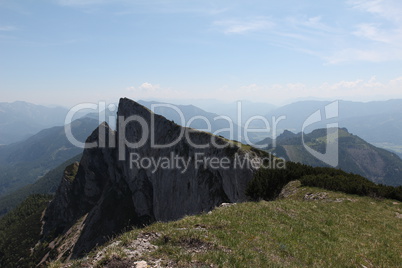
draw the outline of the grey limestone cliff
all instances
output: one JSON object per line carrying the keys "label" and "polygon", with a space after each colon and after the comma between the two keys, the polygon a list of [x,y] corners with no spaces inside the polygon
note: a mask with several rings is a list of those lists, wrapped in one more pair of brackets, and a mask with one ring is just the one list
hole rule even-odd
{"label": "grey limestone cliff", "polygon": [[[105,242],[107,238],[129,226],[141,226],[157,221],[165,221],[177,219],[184,216],[212,210],[216,206],[224,202],[240,202],[246,200],[245,189],[257,168],[255,164],[262,156],[261,152],[253,149],[208,133],[182,127],[152,112],[135,102],[125,98],[120,100],[118,111],[118,127],[116,132],[110,129],[106,123],[101,124],[87,139],[87,143],[94,142],[101,146],[85,149],[75,179],[63,179],[55,197],[45,212],[43,233],[45,238],[53,238],[63,235],[75,225],[79,220],[83,220],[82,227],[70,253],[70,257],[75,257],[87,252],[95,246]],[[209,163],[212,158],[225,163]],[[156,145],[170,145],[163,148],[153,145],[151,137]],[[141,147],[133,144],[139,141],[144,141]]]}

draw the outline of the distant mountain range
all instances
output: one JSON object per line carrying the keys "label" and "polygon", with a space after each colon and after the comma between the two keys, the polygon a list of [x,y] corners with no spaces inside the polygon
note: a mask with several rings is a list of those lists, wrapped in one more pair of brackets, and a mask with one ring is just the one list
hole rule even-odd
{"label": "distant mountain range", "polygon": [[[300,132],[303,124],[309,116],[318,110],[323,111],[330,101],[302,101],[279,107],[270,104],[241,101],[242,110],[240,123],[238,119],[237,101],[229,103],[213,100],[193,100],[195,105],[175,105],[184,113],[186,121],[195,116],[204,116],[211,122],[212,132],[222,128],[227,128],[228,124],[223,120],[212,120],[219,115],[229,116],[233,121],[235,130],[239,123],[243,127],[247,120],[255,115],[264,116],[271,125],[271,133],[249,133],[250,142],[255,143],[272,134],[273,123],[272,118],[287,117],[277,124],[277,133],[281,133],[285,130]],[[363,102],[339,101],[339,116],[331,122],[339,122],[339,127],[345,127],[352,133],[379,147],[393,151],[402,157],[402,100]],[[0,144],[7,144],[23,140],[46,128],[63,125],[65,116],[68,110],[64,108],[51,108],[19,101],[12,103],[0,103]],[[170,120],[180,123],[180,117],[172,109],[160,108],[156,111]],[[329,120],[323,120],[310,126],[307,131],[325,127]],[[199,119],[192,122],[191,127],[198,129],[204,129],[207,125]],[[237,130],[232,138],[225,132],[218,135],[246,142],[243,137],[238,137]],[[144,101],[138,102],[149,108],[153,104],[160,104],[164,102]],[[107,110],[106,118],[110,126],[114,129],[114,122],[110,122],[108,117],[116,114],[116,111],[111,112]],[[82,116],[98,119],[98,113],[86,114],[82,112]],[[252,122],[251,127],[263,127],[262,122],[257,120]]]}
{"label": "distant mountain range", "polygon": [[20,101],[10,103],[0,102],[0,144],[8,144],[25,139],[35,134],[41,130],[47,128],[59,125],[59,126],[64,125],[64,120],[68,110],[65,108],[59,107],[51,108]]}
{"label": "distant mountain range", "polygon": [[[71,144],[65,139],[63,127],[55,127],[40,132],[26,140],[7,145],[0,146],[0,196],[7,192],[14,190],[22,186],[33,182],[48,171],[80,152],[77,148],[70,148]],[[402,100],[391,100],[365,103],[345,101],[339,101],[339,115],[332,122],[339,122],[339,127],[345,127],[352,133],[377,146],[394,152],[402,157]],[[15,102],[13,103],[0,103],[0,144],[21,139],[41,130],[47,125],[63,124],[67,108],[50,108],[23,102]],[[326,101],[306,101],[298,102],[274,109],[274,105],[252,103],[242,101],[243,112],[242,119],[244,123],[248,116],[257,115],[265,110],[270,111],[264,115],[269,121],[274,117],[286,116],[286,120],[281,120],[278,124],[278,133],[287,129],[296,132],[300,132],[303,124],[308,117],[320,109],[325,118],[324,108],[332,102]],[[196,129],[207,129],[207,124],[199,118],[204,117],[211,123],[211,132],[223,129],[227,129],[229,125],[226,120],[213,120],[220,115],[208,112],[193,105],[175,105],[183,113],[186,123],[192,118],[199,117],[189,125]],[[85,139],[98,124],[97,120],[98,114],[94,113],[86,115],[86,119],[78,120],[82,125],[83,120],[93,120],[84,122],[85,127],[76,130],[81,139]],[[210,106],[215,106],[214,110],[230,117],[235,117],[236,103],[215,105],[211,102]],[[179,113],[169,108],[161,107],[156,109],[156,112],[177,123],[181,123]],[[227,138],[245,142],[243,137],[238,136],[238,125],[234,124],[234,135],[230,136],[228,130],[217,134]],[[250,133],[250,140],[253,144],[266,137],[267,133]],[[326,127],[328,120],[324,120],[311,125],[307,130],[311,131],[318,128]],[[152,104],[162,104],[162,102],[138,101],[144,106],[150,108]],[[116,112],[107,111],[107,118]],[[114,122],[108,122],[113,129]]]}
{"label": "distant mountain range", "polygon": [[[374,182],[394,186],[402,185],[402,160],[395,154],[386,150],[376,147],[368,143],[361,138],[348,132],[347,129],[339,129],[339,163],[338,168],[350,173],[358,174],[369,179]],[[320,161],[307,151],[303,145],[301,133],[296,134],[289,131],[286,131],[276,138],[276,147],[272,146],[273,140],[269,138],[261,142],[261,144],[270,144],[266,151],[273,153],[277,156],[291,161],[313,166],[327,166],[324,162]],[[319,129],[305,135],[305,142],[307,146],[319,152],[324,153],[326,149],[327,129]]]}
{"label": "distant mountain range", "polygon": [[[34,182],[49,171],[76,155],[82,152],[83,149],[76,147],[69,142],[65,135],[64,126],[60,126],[43,130],[31,137],[23,141],[0,147],[0,196],[13,191],[21,187]],[[72,121],[72,132],[77,140],[84,142],[86,139],[98,125],[98,121],[90,118],[83,118]]]}
{"label": "distant mountain range", "polygon": [[259,116],[264,115],[279,107],[269,103],[254,102],[243,100],[236,101],[232,102],[227,102],[215,100],[192,100],[188,102],[206,111],[217,114],[222,115],[229,116],[236,124],[240,124],[238,121],[238,111],[239,113],[238,107],[241,107],[241,125],[244,126],[247,120],[253,116]]}
{"label": "distant mountain range", "polygon": [[[325,128],[328,123],[338,123],[340,127],[345,127],[352,133],[377,146],[394,152],[402,157],[402,100],[391,100],[387,101],[364,102],[338,101],[337,117],[330,120],[325,120],[325,107],[334,102],[327,101],[305,101],[297,102],[277,108],[273,105],[262,103],[261,104],[242,101],[241,123],[243,128],[247,120],[255,115],[264,116],[270,124],[272,134],[274,124],[273,118],[277,119],[284,116],[284,120],[280,120],[277,126],[277,133],[281,133],[286,130],[297,132],[301,132],[303,124],[310,116],[317,111],[322,111],[322,120],[305,128],[308,132],[320,128]],[[224,104],[211,102],[209,106],[205,103],[201,101],[200,105],[211,108],[209,109],[215,113],[208,112],[192,105],[176,105],[185,115],[186,121],[195,116],[205,116],[212,123],[212,133],[217,129],[228,127],[223,120],[214,122],[213,118],[219,115],[226,115],[233,119],[235,123],[235,129],[237,129],[237,103]],[[160,108],[156,112],[180,124],[180,117],[172,109]],[[250,142],[255,143],[264,138],[264,133],[250,133]],[[207,127],[201,120],[195,120],[192,125],[193,128],[201,129]],[[160,104],[162,102],[140,101],[138,102],[148,108],[153,104]],[[252,122],[251,127],[263,128],[262,121],[257,120]],[[245,142],[245,140],[236,136],[232,138]],[[225,133],[222,136],[229,138]]]}
{"label": "distant mountain range", "polygon": [[[171,104],[175,107],[180,110],[184,118],[185,124],[191,123],[190,127],[195,129],[204,130],[208,128],[208,125],[203,118],[205,118],[210,124],[211,128],[211,132],[213,133],[219,130],[228,129],[230,125],[227,120],[223,119],[214,119],[222,115],[226,114],[219,114],[208,112],[193,105],[175,105]],[[182,126],[180,114],[172,108],[163,106],[157,108],[155,108],[154,112],[163,116],[170,120]],[[233,123],[233,127],[234,131],[232,132],[233,136],[231,137],[230,131],[224,131],[216,134],[222,136],[228,139],[237,140],[243,142],[247,142],[244,138],[238,135],[238,129],[240,128],[243,134],[243,127],[239,126],[235,123],[235,120],[231,118]],[[137,102],[150,110],[153,105],[162,105],[167,103],[151,101],[143,101],[141,100]],[[248,137],[251,142],[256,142],[260,140],[264,137],[256,133],[249,133]],[[189,121],[195,119],[191,122]]]}
{"label": "distant mountain range", "polygon": [[47,173],[32,184],[29,184],[18,189],[5,195],[0,197],[0,217],[7,213],[15,207],[22,202],[29,196],[35,194],[40,194],[53,195],[56,191],[60,183],[62,177],[64,173],[66,166],[70,165],[75,162],[79,162],[83,154],[79,154],[61,164]]}
{"label": "distant mountain range", "polygon": [[[345,127],[352,133],[377,146],[391,150],[402,155],[402,100],[391,100],[387,101],[379,101],[363,103],[361,102],[339,101],[339,116],[330,122],[339,122],[339,127]],[[326,106],[332,102],[326,101],[301,101],[278,108],[266,114],[267,118],[286,116],[286,119],[279,122],[278,127],[279,132],[286,130],[294,132],[301,132],[303,124],[309,116],[321,109],[324,120],[318,123],[312,125],[308,128],[308,132],[320,128],[324,128],[329,121],[325,119],[324,111]]]}

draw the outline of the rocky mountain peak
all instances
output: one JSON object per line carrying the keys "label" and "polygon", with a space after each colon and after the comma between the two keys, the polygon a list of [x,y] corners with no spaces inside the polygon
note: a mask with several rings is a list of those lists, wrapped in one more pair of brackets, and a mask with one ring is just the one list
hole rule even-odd
{"label": "rocky mountain peak", "polygon": [[[209,211],[223,202],[240,202],[246,200],[245,191],[264,155],[259,151],[208,133],[188,128],[184,128],[161,116],[153,114],[150,110],[131,100],[124,98],[120,100],[118,111],[118,126],[115,133],[106,123],[100,125],[87,139],[88,146],[84,151],[75,179],[62,181],[55,197],[47,209],[44,218],[44,239],[50,240],[58,237],[58,242],[80,224],[76,241],[71,247],[68,257],[76,257],[91,250],[95,246],[103,243],[111,236],[130,226],[140,227],[155,221],[165,221],[178,219],[184,216]],[[51,251],[58,251],[57,247]]]}

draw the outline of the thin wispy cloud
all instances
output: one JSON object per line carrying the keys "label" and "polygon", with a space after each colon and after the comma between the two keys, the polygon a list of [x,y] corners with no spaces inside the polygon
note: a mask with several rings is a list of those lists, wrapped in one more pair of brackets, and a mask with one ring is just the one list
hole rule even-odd
{"label": "thin wispy cloud", "polygon": [[143,0],[137,0],[133,1],[129,0],[54,0],[58,4],[62,6],[81,8],[85,9],[100,6],[111,5],[120,6],[121,10],[119,11],[114,11],[114,15],[128,15],[146,13],[164,13],[168,14],[185,13],[193,13],[213,16],[221,14],[230,9],[229,7],[223,7],[215,3],[207,5],[208,3],[200,1],[201,2],[185,2],[177,0],[173,1],[155,0],[151,1]]}
{"label": "thin wispy cloud", "polygon": [[[110,4],[110,1],[104,0],[56,0],[56,4],[57,3],[64,6],[78,6],[78,7],[82,6],[95,5],[104,4],[109,2]],[[114,2],[119,2],[118,0]]]}
{"label": "thin wispy cloud", "polygon": [[225,34],[245,34],[251,32],[265,33],[265,39],[268,45],[277,46],[301,52],[320,57],[326,60],[326,56],[332,52],[331,50],[335,50],[334,44],[337,44],[339,39],[344,37],[345,33],[342,29],[328,25],[320,14],[316,16],[297,16],[281,18],[269,18],[255,17],[254,19],[242,20],[237,20],[231,19],[214,22],[214,26],[218,26],[221,31]]}
{"label": "thin wispy cloud", "polygon": [[280,36],[285,37],[292,41],[293,49],[299,51],[304,51],[312,55],[322,55],[329,52],[328,51],[334,48],[334,44],[338,44],[340,39],[344,38],[345,33],[341,28],[332,26],[325,22],[325,18],[321,15],[309,17],[307,16],[288,17],[283,19],[281,23],[277,24],[282,26],[276,30],[275,33]]}
{"label": "thin wispy cloud", "polygon": [[330,63],[335,63],[360,60],[359,61],[381,62],[388,61],[402,60],[402,18],[400,14],[402,14],[402,1],[396,0],[352,0],[347,2],[352,9],[356,10],[356,12],[365,13],[371,16],[371,22],[365,21],[356,24],[351,31],[351,35],[363,41],[357,45],[352,43],[350,47],[347,47],[335,52],[328,58]]}
{"label": "thin wispy cloud", "polygon": [[352,12],[366,14],[365,18],[357,16],[348,24],[343,24],[321,14],[310,16],[297,15],[282,17],[263,18],[256,16],[252,19],[243,20],[235,19],[218,20],[213,23],[225,34],[243,34],[251,32],[269,33],[266,37],[267,45],[281,46],[286,49],[300,51],[320,58],[327,64],[338,64],[359,61],[378,62],[402,60],[402,15],[402,1],[398,0],[350,0],[346,2]]}
{"label": "thin wispy cloud", "polygon": [[[226,12],[229,8],[208,8],[202,7],[196,8],[176,7],[172,7],[160,5],[157,5],[157,7],[151,5],[156,3],[149,3],[149,9],[140,9],[136,6],[127,4],[127,8],[123,10],[115,12],[113,14],[122,16],[127,15],[131,15],[148,13],[161,14],[192,14],[210,16],[215,16]],[[142,7],[147,6],[145,3]]]}
{"label": "thin wispy cloud", "polygon": [[156,84],[152,84],[148,82],[144,82],[144,83],[137,87],[133,86],[128,87],[126,90],[131,92],[135,92],[140,94],[144,94],[146,95],[151,94],[151,95],[155,93],[156,91],[160,89],[160,85]]}
{"label": "thin wispy cloud", "polygon": [[180,90],[172,89],[169,87],[162,87],[158,84],[154,84],[147,82],[145,82],[138,86],[131,86],[126,88],[126,92],[131,96],[137,99],[144,99],[155,98],[156,95],[163,99],[187,99],[191,97],[192,93],[188,91],[184,91]]}
{"label": "thin wispy cloud", "polygon": [[356,36],[364,38],[369,40],[387,43],[390,43],[391,41],[381,30],[379,24],[369,23],[363,23],[356,26],[356,31],[353,32]]}
{"label": "thin wispy cloud", "polygon": [[219,28],[223,33],[228,34],[244,34],[249,32],[262,31],[268,30],[273,28],[275,24],[269,18],[263,17],[258,17],[250,19],[243,20],[245,19],[237,19],[219,20],[212,23]]}
{"label": "thin wispy cloud", "polygon": [[357,10],[370,13],[376,15],[385,19],[397,22],[402,22],[401,11],[402,13],[402,1],[398,0],[351,0],[347,2],[351,7]]}
{"label": "thin wispy cloud", "polygon": [[342,31],[339,28],[332,26],[325,22],[322,15],[318,15],[316,16],[306,16],[288,17],[284,19],[284,26],[291,29],[297,30],[301,32],[306,33],[318,35],[329,34],[338,34]]}
{"label": "thin wispy cloud", "polygon": [[358,48],[344,49],[336,52],[329,56],[325,58],[329,64],[338,64],[348,62],[353,62],[357,61],[370,62],[376,63],[390,61],[398,61],[402,60],[402,51],[400,47],[392,48],[385,48],[381,46],[377,48],[368,48],[366,49],[362,48]]}

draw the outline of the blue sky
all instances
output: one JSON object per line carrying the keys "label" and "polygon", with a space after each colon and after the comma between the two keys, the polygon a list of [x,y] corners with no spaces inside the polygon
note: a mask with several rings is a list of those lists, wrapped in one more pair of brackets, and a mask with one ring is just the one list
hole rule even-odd
{"label": "blue sky", "polygon": [[123,96],[135,99],[152,99],[187,102],[193,99],[215,99],[231,101],[242,99],[279,104],[301,99],[342,99],[363,101],[402,98],[402,4],[401,0],[346,0],[306,1],[294,0],[272,1],[208,1],[172,0],[168,1],[102,0],[0,0],[0,101],[22,100],[42,104],[56,104],[69,106],[82,102],[92,102],[100,100],[116,101]]}

